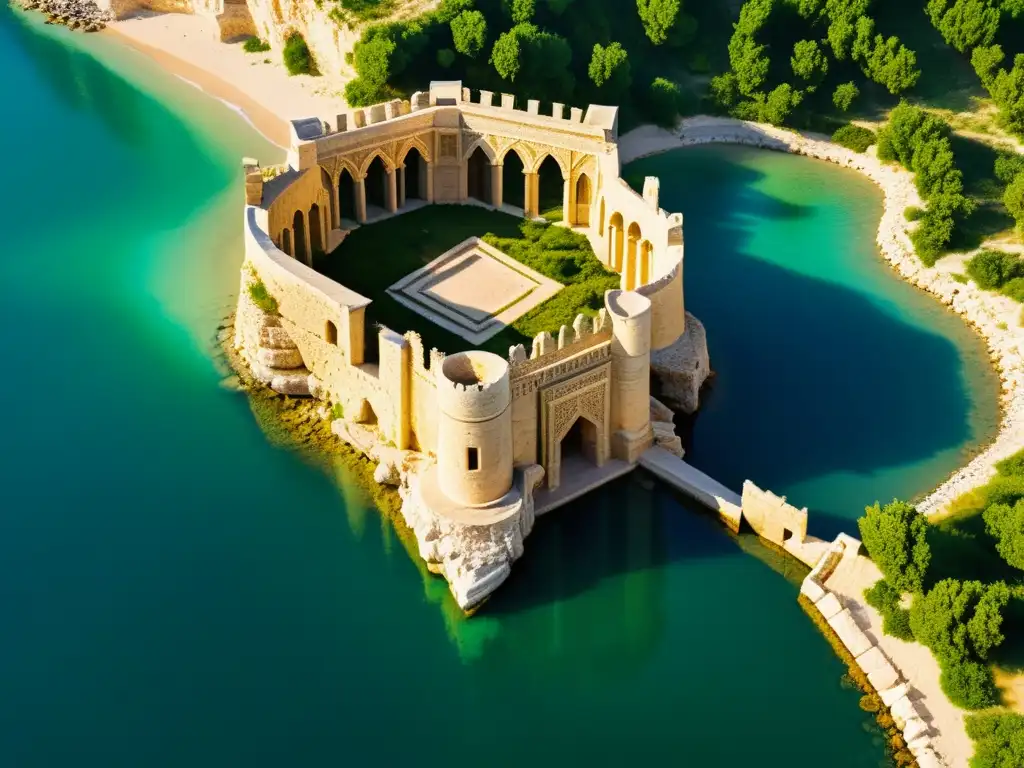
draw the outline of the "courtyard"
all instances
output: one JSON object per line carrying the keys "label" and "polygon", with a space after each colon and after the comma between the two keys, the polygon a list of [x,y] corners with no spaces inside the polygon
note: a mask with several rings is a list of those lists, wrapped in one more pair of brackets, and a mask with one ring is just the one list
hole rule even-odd
{"label": "courtyard", "polygon": [[[506,356],[510,346],[522,343],[529,349],[533,337],[545,330],[555,335],[561,325],[570,325],[578,313],[594,315],[603,305],[605,291],[619,287],[619,275],[607,270],[594,254],[586,237],[567,229],[472,205],[434,205],[354,229],[335,251],[316,260],[315,267],[325,275],[373,300],[367,315],[367,335],[374,335],[378,323],[401,333],[413,329],[422,335],[425,347],[452,353],[469,349],[482,349]],[[367,356],[376,352],[376,343],[367,344]]]}

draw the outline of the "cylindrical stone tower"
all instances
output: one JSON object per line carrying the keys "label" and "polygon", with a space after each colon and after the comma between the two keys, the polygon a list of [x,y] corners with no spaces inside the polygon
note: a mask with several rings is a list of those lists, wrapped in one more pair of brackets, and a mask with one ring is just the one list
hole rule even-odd
{"label": "cylindrical stone tower", "polygon": [[508,362],[495,354],[479,351],[470,351],[447,356],[436,375],[439,408],[438,439],[438,474],[440,489],[449,499],[468,506],[483,505],[500,499],[511,489],[513,469],[511,394]]}
{"label": "cylindrical stone tower", "polygon": [[637,292],[613,290],[606,293],[605,305],[612,322],[613,335],[611,351],[612,355],[611,422],[613,434],[613,454],[632,463],[647,446],[650,429],[650,383],[651,301]]}

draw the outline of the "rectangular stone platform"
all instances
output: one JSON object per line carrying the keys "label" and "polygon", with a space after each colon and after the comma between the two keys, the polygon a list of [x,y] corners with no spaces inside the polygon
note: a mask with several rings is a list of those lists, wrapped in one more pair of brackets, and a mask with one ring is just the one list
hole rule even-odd
{"label": "rectangular stone platform", "polygon": [[564,286],[528,268],[474,236],[459,244],[425,266],[406,276],[388,288],[388,293],[397,301],[443,328],[476,345],[484,342],[526,313],[557,294]]}

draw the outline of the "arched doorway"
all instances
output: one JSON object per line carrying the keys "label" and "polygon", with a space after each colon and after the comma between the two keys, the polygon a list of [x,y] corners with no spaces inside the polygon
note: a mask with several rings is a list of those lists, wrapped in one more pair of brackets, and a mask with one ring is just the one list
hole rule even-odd
{"label": "arched doorway", "polygon": [[324,254],[321,214],[319,205],[314,203],[311,207],[308,214],[311,254],[314,259]]}
{"label": "arched doorway", "polygon": [[[324,212],[326,219],[324,223],[327,231],[337,228],[338,216],[337,204],[335,199],[335,195],[330,194],[327,208]],[[325,169],[321,168],[321,178],[324,189],[331,190],[333,183],[329,173]]]}
{"label": "arched doorway", "polygon": [[585,173],[580,175],[577,180],[575,194],[575,220],[573,223],[578,226],[590,226],[591,186],[589,177]]}
{"label": "arched doorway", "polygon": [[356,203],[355,182],[353,177],[347,169],[343,169],[339,175],[338,192],[338,199],[339,215],[342,222],[341,229],[350,228],[355,225],[357,217],[356,212]]}
{"label": "arched doorway", "polygon": [[327,343],[336,346],[338,342],[338,333],[336,324],[332,321],[329,320],[325,322],[325,331],[324,338]]}
{"label": "arched doorway", "polygon": [[287,227],[282,231],[281,240],[281,250],[289,255],[293,255],[292,251],[291,232]]}
{"label": "arched doorway", "polygon": [[564,206],[565,184],[560,165],[552,156],[548,155],[538,169],[537,182],[537,214],[550,221],[563,221],[565,214]]}
{"label": "arched doorway", "polygon": [[571,461],[573,457],[581,457],[592,463],[597,464],[597,453],[598,427],[585,417],[579,416],[559,443],[563,468],[567,459]]}
{"label": "arched doorway", "polygon": [[508,205],[520,208],[525,210],[525,189],[524,162],[516,150],[512,149],[505,154],[503,164],[503,202]]}
{"label": "arched doorway", "polygon": [[308,259],[306,247],[306,226],[303,212],[300,210],[295,212],[293,219],[294,247],[293,255],[296,259],[305,263]]}
{"label": "arched doorway", "polygon": [[645,240],[641,243],[640,250],[640,263],[639,268],[640,272],[638,286],[647,284],[651,280],[653,273],[653,246],[649,241]]}
{"label": "arched doorway", "polygon": [[414,147],[406,154],[403,171],[404,181],[403,187],[405,199],[426,199],[426,174],[425,161],[418,149]]}
{"label": "arched doorway", "polygon": [[641,231],[638,224],[634,221],[630,226],[627,232],[627,248],[625,268],[624,272],[625,290],[632,290],[637,287],[638,265],[638,252],[641,235]]}
{"label": "arched doorway", "polygon": [[607,262],[608,266],[616,272],[621,273],[623,265],[624,245],[624,221],[622,215],[616,212],[611,217],[609,222],[607,235],[609,248]]}
{"label": "arched doorway", "polygon": [[468,196],[481,202],[493,204],[491,185],[491,177],[492,169],[490,160],[482,147],[478,146],[470,156],[467,169],[467,192]]}
{"label": "arched doorway", "polygon": [[388,177],[387,168],[381,157],[377,155],[369,166],[365,180],[365,188],[367,207],[367,219],[371,219],[382,214],[387,211]]}

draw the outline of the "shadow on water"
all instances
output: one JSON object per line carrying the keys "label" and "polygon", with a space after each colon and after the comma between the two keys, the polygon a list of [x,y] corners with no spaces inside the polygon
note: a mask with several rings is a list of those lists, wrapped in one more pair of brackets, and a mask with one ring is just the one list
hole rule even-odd
{"label": "shadow on water", "polygon": [[[687,254],[686,305],[706,326],[712,365],[717,375],[692,423],[687,460],[736,490],[746,478],[782,493],[795,484],[834,473],[869,475],[885,468],[914,464],[970,440],[970,404],[959,351],[948,339],[909,324],[864,293],[757,258],[753,240],[777,221],[809,218],[810,208],[783,201],[756,188],[766,175],[736,161],[737,155],[714,152],[689,157],[682,173],[714,181],[696,188],[681,182],[662,186],[662,208],[684,212]],[[821,536],[851,528],[852,521],[840,515],[824,516],[815,511],[813,530]],[[658,173],[657,166],[633,165],[631,183],[636,187],[645,172]],[[838,500],[855,516],[868,499]],[[836,243],[821,242],[824,258]],[[801,247],[777,242],[774,249]]]}

